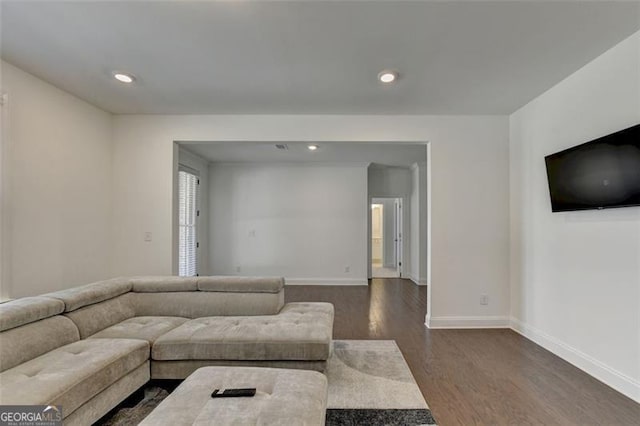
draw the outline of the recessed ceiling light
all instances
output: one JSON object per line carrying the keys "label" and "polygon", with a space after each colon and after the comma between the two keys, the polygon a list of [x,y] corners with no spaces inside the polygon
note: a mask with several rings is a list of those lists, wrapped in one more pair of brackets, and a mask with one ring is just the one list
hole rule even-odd
{"label": "recessed ceiling light", "polygon": [[123,83],[132,83],[135,79],[135,77],[129,74],[116,72],[113,76],[117,80]]}
{"label": "recessed ceiling light", "polygon": [[384,70],[378,74],[378,78],[380,82],[387,84],[394,82],[396,80],[398,76],[397,72],[388,70]]}
{"label": "recessed ceiling light", "polygon": [[308,145],[308,149],[311,151],[314,151],[318,149],[318,145],[315,145],[311,144],[313,145]]}

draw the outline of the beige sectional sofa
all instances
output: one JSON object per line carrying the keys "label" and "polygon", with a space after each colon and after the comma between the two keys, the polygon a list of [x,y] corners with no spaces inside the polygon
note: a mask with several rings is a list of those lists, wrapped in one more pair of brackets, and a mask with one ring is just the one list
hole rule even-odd
{"label": "beige sectional sofa", "polygon": [[284,303],[284,278],[204,277],[139,277],[113,279],[40,296],[20,299],[0,305],[0,404],[62,404],[66,424],[91,424],[150,379],[183,379],[202,366],[263,366],[323,370],[330,353],[333,322],[333,305],[325,303]]}

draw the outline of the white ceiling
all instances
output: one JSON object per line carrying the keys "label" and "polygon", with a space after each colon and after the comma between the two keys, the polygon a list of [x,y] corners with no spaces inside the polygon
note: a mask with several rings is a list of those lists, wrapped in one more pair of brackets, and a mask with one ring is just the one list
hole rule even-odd
{"label": "white ceiling", "polygon": [[272,163],[370,163],[387,166],[408,167],[417,162],[426,162],[426,145],[422,144],[352,142],[329,142],[317,143],[318,149],[312,152],[307,148],[310,143],[306,142],[286,142],[287,150],[278,150],[275,146],[276,142],[235,142],[180,142],[181,147],[212,162],[249,162]]}
{"label": "white ceiling", "polygon": [[[112,113],[271,113],[392,114],[504,114],[512,112],[640,28],[640,2],[525,1],[303,1],[293,2],[251,1],[17,1],[1,1],[1,54],[5,60]],[[401,79],[392,87],[382,87],[375,78],[383,68],[397,68]],[[113,69],[137,74],[138,82],[132,87],[126,87],[111,78]]]}

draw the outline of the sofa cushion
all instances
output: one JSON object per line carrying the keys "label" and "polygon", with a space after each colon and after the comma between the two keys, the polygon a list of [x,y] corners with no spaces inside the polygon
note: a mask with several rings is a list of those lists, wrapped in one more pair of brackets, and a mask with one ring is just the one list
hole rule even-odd
{"label": "sofa cushion", "polygon": [[57,348],[79,340],[79,333],[77,328],[71,320],[63,316],[59,315],[30,323],[25,325],[0,332],[0,371],[5,371]]}
{"label": "sofa cushion", "polygon": [[27,297],[14,300],[0,304],[0,331],[3,331],[56,315],[62,313],[65,308],[64,302],[54,299],[43,297]]}
{"label": "sofa cushion", "polygon": [[140,293],[136,292],[128,293],[137,316],[174,316],[190,318],[229,315],[271,315],[277,313],[284,304],[284,292],[278,293],[243,293],[221,292],[198,292],[190,292]]}
{"label": "sofa cushion", "polygon": [[80,337],[84,339],[106,328],[119,323],[135,316],[135,312],[130,302],[131,293],[127,293],[105,301],[83,307],[74,311],[65,313],[65,316],[69,317],[76,325],[80,333]]}
{"label": "sofa cushion", "polygon": [[291,303],[284,306],[279,314],[266,316],[237,316],[200,318],[189,321],[158,338],[152,347],[152,360],[302,360],[307,361],[326,360],[330,353],[334,312],[333,305],[326,303]]}
{"label": "sofa cushion", "polygon": [[92,338],[122,338],[141,339],[152,343],[160,336],[186,322],[189,319],[178,317],[163,317],[146,316],[142,317],[134,317],[121,322],[105,329],[89,337]]}
{"label": "sofa cushion", "polygon": [[64,426],[84,426],[103,423],[95,423],[120,403],[146,384],[150,379],[150,362],[147,361],[131,372],[124,376],[81,406],[72,413],[64,418]]}
{"label": "sofa cushion", "polygon": [[[172,425],[215,425],[219,426],[236,425],[324,425],[327,400],[327,381],[325,376],[319,372],[281,369],[225,367],[207,367],[200,369],[191,375],[177,388],[149,415],[139,424],[143,426]],[[256,387],[256,395],[251,398],[210,398],[213,389]]]}
{"label": "sofa cushion", "polygon": [[279,293],[284,287],[284,278],[280,277],[249,277],[227,276],[205,276],[197,278],[197,283],[199,291],[224,292],[243,292],[266,293]]}
{"label": "sofa cushion", "polygon": [[5,405],[63,405],[63,415],[67,416],[83,404],[115,382],[147,361],[149,352],[149,343],[143,340],[121,339],[90,339],[79,341],[66,345],[1,373],[0,378],[2,385],[0,396],[0,404]]}
{"label": "sofa cushion", "polygon": [[132,287],[130,280],[127,278],[116,278],[108,280],[102,281],[43,295],[44,296],[61,300],[65,303],[65,312],[70,312],[85,306],[107,300],[130,291]]}
{"label": "sofa cushion", "polygon": [[197,291],[197,277],[158,276],[145,276],[143,277],[135,277],[131,279],[132,287],[132,291],[137,292],[167,292],[190,291]]}

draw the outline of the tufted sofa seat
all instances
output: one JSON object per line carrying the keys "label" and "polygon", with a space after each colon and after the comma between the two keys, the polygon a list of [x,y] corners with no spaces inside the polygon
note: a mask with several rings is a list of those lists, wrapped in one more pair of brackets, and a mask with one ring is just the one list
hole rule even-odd
{"label": "tufted sofa seat", "polygon": [[189,319],[178,317],[150,316],[142,316],[130,318],[89,336],[89,338],[123,338],[140,339],[145,340],[150,343],[154,343],[159,337],[190,320]]}
{"label": "tufted sofa seat", "polygon": [[72,412],[122,377],[141,367],[148,370],[148,343],[140,340],[124,339],[102,339],[100,340],[82,340],[63,346],[17,366],[0,374],[3,392],[2,403],[19,405],[28,404],[41,404],[43,400],[52,405],[62,405],[65,411]]}
{"label": "tufted sofa seat", "polygon": [[329,303],[284,303],[284,278],[206,277],[136,277],[107,280],[40,296],[20,299],[0,304],[0,404],[33,404],[62,405],[65,425],[86,425],[97,420],[150,379],[183,379],[202,366],[255,366],[323,370],[330,352],[334,311]]}

